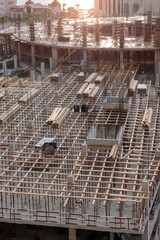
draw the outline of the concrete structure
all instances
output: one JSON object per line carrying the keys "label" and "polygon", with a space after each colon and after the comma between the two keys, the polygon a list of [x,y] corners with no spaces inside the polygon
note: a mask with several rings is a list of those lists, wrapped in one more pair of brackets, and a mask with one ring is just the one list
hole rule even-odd
{"label": "concrete structure", "polygon": [[[117,18],[112,21],[107,19],[99,20],[99,38],[97,38],[97,21],[84,22],[77,21],[76,32],[74,24],[68,25],[67,21],[62,19],[62,35],[66,34],[69,39],[66,43],[58,41],[57,21],[54,25],[50,35],[45,31],[46,25],[39,23],[34,24],[34,28],[39,30],[30,41],[30,30],[27,25],[22,28],[20,37],[11,27],[0,32],[2,64],[5,68],[1,72],[4,76],[0,77],[1,89],[1,98],[5,100],[0,101],[0,198],[0,221],[12,223],[68,228],[69,240],[75,240],[78,236],[76,229],[83,229],[100,232],[108,233],[111,239],[124,239],[147,240],[156,239],[159,233],[159,228],[160,160],[159,156],[160,142],[160,104],[158,83],[160,71],[160,40],[160,18],[151,19],[151,26],[147,28],[148,17],[138,17],[130,19]],[[8,61],[14,61],[16,57],[4,60],[8,53],[17,56],[23,64],[27,62],[35,66],[34,70],[30,66],[31,76],[22,76],[19,68],[14,77],[9,75],[11,71],[7,67]],[[54,72],[45,77],[43,72],[45,63],[46,74],[54,68]],[[79,79],[78,72],[84,72],[85,79]],[[129,88],[133,93],[129,99]],[[43,139],[54,139],[54,142],[47,141]],[[137,89],[132,86],[136,81]],[[6,69],[9,78],[5,78]],[[23,75],[25,70],[21,68]]]}
{"label": "concrete structure", "polygon": [[10,16],[10,8],[16,5],[17,5],[17,0],[0,0],[0,17],[3,16],[8,16],[6,17]]}

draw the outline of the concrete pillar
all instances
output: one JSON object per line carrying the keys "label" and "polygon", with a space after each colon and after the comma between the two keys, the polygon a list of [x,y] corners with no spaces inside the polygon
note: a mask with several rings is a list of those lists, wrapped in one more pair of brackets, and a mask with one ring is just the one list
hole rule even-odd
{"label": "concrete pillar", "polygon": [[30,119],[27,123],[27,127],[28,129],[32,129],[33,127],[33,121],[31,120]]}
{"label": "concrete pillar", "polygon": [[124,16],[123,15],[123,11],[122,0],[120,0],[120,17]]}
{"label": "concrete pillar", "polygon": [[156,50],[155,53],[155,74],[158,73],[160,73],[160,51],[158,50]]}
{"label": "concrete pillar", "polygon": [[31,54],[32,62],[32,66],[35,66],[36,61],[35,60],[35,47],[32,43],[31,48]]}
{"label": "concrete pillar", "polygon": [[32,69],[30,73],[31,77],[31,81],[35,81],[35,71],[33,70]]}
{"label": "concrete pillar", "polygon": [[156,73],[156,79],[155,86],[158,87],[160,86],[160,74],[158,73]]}
{"label": "concrete pillar", "polygon": [[18,43],[18,49],[16,50],[18,50],[17,54],[19,61],[19,66],[21,62],[21,45],[19,41]]}
{"label": "concrete pillar", "polygon": [[69,227],[69,240],[76,240],[76,229],[70,229]]}
{"label": "concrete pillar", "polygon": [[124,69],[124,58],[123,51],[120,51],[120,68],[123,69]]}
{"label": "concrete pillar", "polygon": [[43,79],[45,75],[45,67],[44,62],[41,62],[41,79]]}
{"label": "concrete pillar", "polygon": [[115,15],[118,16],[118,0],[115,0]]}
{"label": "concrete pillar", "polygon": [[114,240],[114,233],[110,232],[110,240]]}
{"label": "concrete pillar", "polygon": [[53,70],[56,69],[58,62],[58,49],[56,47],[52,47],[52,52],[53,66]]}
{"label": "concrete pillar", "polygon": [[87,149],[87,144],[85,142],[83,145],[82,143],[81,149],[82,153],[81,151],[83,157],[84,155],[85,157],[88,147]]}
{"label": "concrete pillar", "polygon": [[152,24],[152,11],[147,11],[147,24]]}
{"label": "concrete pillar", "polygon": [[18,67],[17,59],[17,55],[15,55],[13,56],[14,66],[15,71]]}
{"label": "concrete pillar", "polygon": [[85,62],[86,64],[87,62],[87,50],[84,50],[83,53],[83,59]]}
{"label": "concrete pillar", "polygon": [[107,17],[109,17],[109,0],[107,0]]}
{"label": "concrete pillar", "polygon": [[8,150],[9,158],[13,158],[12,157],[15,153],[15,143],[9,143],[9,145],[7,146],[9,146]]}
{"label": "concrete pillar", "polygon": [[[149,199],[147,199],[145,200],[146,214],[147,220],[144,232],[142,236],[142,240],[149,240]],[[149,181],[147,180],[143,180],[142,183],[142,191],[149,192]],[[147,193],[144,195],[147,197],[149,197],[149,194]]]}
{"label": "concrete pillar", "polygon": [[51,58],[49,58],[50,68],[50,72],[54,71],[53,70],[53,59]]}
{"label": "concrete pillar", "polygon": [[110,1],[111,7],[111,16],[113,16],[113,11],[114,13],[113,6],[113,1],[114,0]]}
{"label": "concrete pillar", "polygon": [[103,0],[102,4],[103,14],[101,15],[105,16],[106,14],[106,0]]}
{"label": "concrete pillar", "polygon": [[7,76],[7,65],[5,61],[4,61],[2,65],[3,65],[3,76]]}

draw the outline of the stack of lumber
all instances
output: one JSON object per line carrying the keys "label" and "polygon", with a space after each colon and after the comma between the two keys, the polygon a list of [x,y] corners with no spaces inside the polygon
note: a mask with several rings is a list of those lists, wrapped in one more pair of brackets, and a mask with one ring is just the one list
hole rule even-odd
{"label": "stack of lumber", "polygon": [[136,80],[132,79],[129,86],[129,92],[128,90],[129,96],[133,96],[137,88],[138,84],[138,80]]}
{"label": "stack of lumber", "polygon": [[49,118],[48,117],[47,124],[51,125],[55,128],[59,128],[66,118],[68,116],[70,109],[66,107],[62,108],[63,107],[59,107],[55,108],[53,112]]}
{"label": "stack of lumber", "polygon": [[99,89],[99,86],[93,83],[89,84],[88,84],[87,88],[83,91],[82,96],[88,98],[94,98],[97,93]]}
{"label": "stack of lumber", "polygon": [[88,86],[88,83],[84,83],[80,89],[77,94],[77,98],[83,97],[82,96],[82,95],[84,91]]}
{"label": "stack of lumber", "polygon": [[88,83],[92,83],[96,78],[98,74],[99,73],[93,73],[83,82],[90,84]]}
{"label": "stack of lumber", "polygon": [[98,84],[102,83],[106,76],[106,74],[102,74],[104,75],[98,75],[95,80],[95,83]]}
{"label": "stack of lumber", "polygon": [[113,145],[109,155],[109,159],[115,159],[116,157],[116,156],[118,149],[118,145],[116,144],[114,145]]}
{"label": "stack of lumber", "polygon": [[4,123],[5,122],[14,114],[20,109],[20,105],[18,104],[16,104],[14,105],[1,115],[0,116],[0,124]]}
{"label": "stack of lumber", "polygon": [[3,85],[4,83],[8,78],[6,77],[1,77],[0,80],[0,85]]}
{"label": "stack of lumber", "polygon": [[143,128],[148,129],[149,129],[151,124],[153,111],[152,108],[148,108],[147,110],[146,108],[144,115],[142,123],[143,127]]}
{"label": "stack of lumber", "polygon": [[19,99],[19,102],[24,103],[28,102],[30,100],[36,95],[40,92],[40,89],[33,88],[33,89],[29,91],[29,92]]}
{"label": "stack of lumber", "polygon": [[8,87],[9,86],[17,80],[18,78],[19,77],[15,76],[11,78],[10,78],[5,81],[3,85],[5,86],[3,87]]}

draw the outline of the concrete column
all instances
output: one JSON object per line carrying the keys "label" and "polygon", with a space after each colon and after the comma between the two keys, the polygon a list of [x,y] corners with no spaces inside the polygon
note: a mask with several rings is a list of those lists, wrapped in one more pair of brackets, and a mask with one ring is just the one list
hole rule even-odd
{"label": "concrete column", "polygon": [[44,62],[41,62],[41,79],[43,79],[45,75],[45,67]]}
{"label": "concrete column", "polygon": [[[149,240],[149,199],[147,199],[145,200],[146,214],[147,220],[145,228],[145,230],[142,236],[142,240]],[[143,180],[142,183],[142,191],[149,192],[149,181],[147,180]],[[145,194],[146,197],[150,197],[149,196],[148,192],[147,194]]]}
{"label": "concrete column", "polygon": [[33,70],[32,69],[30,73],[31,77],[31,81],[35,81],[35,71]]}
{"label": "concrete column", "polygon": [[52,47],[52,52],[53,66],[53,70],[56,69],[58,62],[58,49],[56,47]]}
{"label": "concrete column", "polygon": [[13,56],[14,66],[15,71],[18,67],[17,59],[17,55],[15,55]]}
{"label": "concrete column", "polygon": [[15,143],[9,143],[8,153],[9,155],[10,160],[15,153]]}
{"label": "concrete column", "polygon": [[118,15],[118,0],[115,0],[115,13],[117,17]]}
{"label": "concrete column", "polygon": [[160,51],[158,50],[156,50],[155,53],[155,74],[158,73],[160,73]]}
{"label": "concrete column", "polygon": [[31,54],[32,62],[32,66],[35,66],[36,61],[35,60],[35,47],[32,43],[31,48]]}
{"label": "concrete column", "polygon": [[106,14],[106,0],[103,0],[102,4],[102,8],[103,14],[101,15],[105,16]]}
{"label": "concrete column", "polygon": [[111,16],[113,16],[113,10],[114,12],[113,7],[113,0],[110,1],[111,7]]}
{"label": "concrete column", "polygon": [[107,17],[109,17],[109,0],[105,0],[107,1]]}
{"label": "concrete column", "polygon": [[148,24],[152,24],[152,11],[147,11],[147,22]]}
{"label": "concrete column", "polygon": [[19,41],[18,43],[18,47],[17,51],[18,50],[17,54],[19,61],[19,65],[21,61],[21,45]]}
{"label": "concrete column", "polygon": [[123,69],[124,69],[124,58],[123,51],[120,51],[120,68]]}
{"label": "concrete column", "polygon": [[88,148],[87,149],[87,144],[85,143],[83,144],[82,145],[82,149],[81,147],[82,152],[82,156],[85,156],[87,152]]}
{"label": "concrete column", "polygon": [[83,50],[83,59],[86,63],[87,61],[87,50]]}
{"label": "concrete column", "polygon": [[3,63],[3,76],[7,76],[7,65],[5,61]]}
{"label": "concrete column", "polygon": [[159,87],[160,85],[160,74],[158,73],[156,73],[156,78],[155,87]]}
{"label": "concrete column", "polygon": [[70,229],[69,227],[69,240],[76,240],[76,229]]}
{"label": "concrete column", "polygon": [[114,233],[110,232],[110,240],[114,240]]}
{"label": "concrete column", "polygon": [[53,70],[53,59],[51,58],[49,58],[50,68],[50,72],[54,71]]}

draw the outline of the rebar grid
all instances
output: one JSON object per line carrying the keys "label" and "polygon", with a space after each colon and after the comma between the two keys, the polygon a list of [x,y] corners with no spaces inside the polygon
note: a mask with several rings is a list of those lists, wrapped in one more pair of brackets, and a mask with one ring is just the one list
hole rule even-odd
{"label": "rebar grid", "polygon": [[[0,127],[1,136],[0,149],[1,158],[0,165],[1,178],[0,189],[0,217],[18,220],[30,220],[48,223],[62,224],[66,223],[91,226],[103,228],[116,226],[127,229],[131,232],[140,230],[139,222],[145,219],[145,202],[148,194],[142,190],[142,182],[145,178],[149,180],[150,186],[150,205],[156,191],[159,175],[159,162],[155,157],[155,151],[159,143],[160,125],[160,102],[156,95],[155,88],[149,85],[148,95],[144,96],[136,95],[132,99],[130,108],[128,112],[117,110],[103,110],[103,101],[107,95],[118,96],[127,96],[129,81],[135,77],[138,67],[132,65],[123,71],[114,66],[106,66],[102,68],[107,74],[106,80],[101,83],[96,97],[92,99],[77,99],[76,95],[83,83],[77,81],[77,76],[68,73],[57,83],[52,84],[45,80],[41,83],[31,83],[26,86],[20,87],[16,82],[9,87],[9,95],[5,97],[5,100],[0,102],[0,113],[4,112],[15,103],[34,86],[40,89],[40,93],[25,104],[21,104],[20,109],[4,123]],[[115,158],[110,160],[109,156],[112,146],[95,146],[89,145],[84,157],[81,152],[81,146],[86,140],[89,130],[94,125],[124,125],[123,136]],[[54,129],[47,125],[46,120],[57,106],[70,107],[70,113],[59,129]],[[54,156],[47,157],[35,148],[35,144],[45,137],[55,137],[57,146]],[[144,112],[147,107],[152,107],[153,111],[152,123],[149,131],[142,128],[142,121]],[[89,107],[89,113],[76,112],[72,110],[74,104],[83,104],[85,102]],[[68,185],[66,179],[69,174],[74,175],[74,185]],[[30,119],[33,123],[32,128],[26,127]],[[15,145],[15,150],[10,149],[10,145]],[[42,107],[47,104],[47,110]]]}

